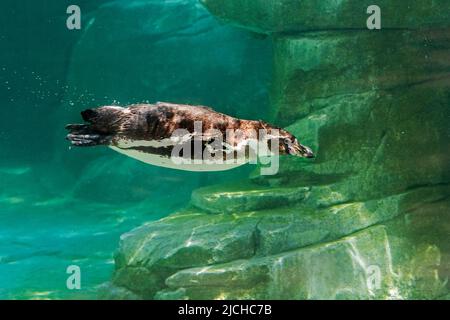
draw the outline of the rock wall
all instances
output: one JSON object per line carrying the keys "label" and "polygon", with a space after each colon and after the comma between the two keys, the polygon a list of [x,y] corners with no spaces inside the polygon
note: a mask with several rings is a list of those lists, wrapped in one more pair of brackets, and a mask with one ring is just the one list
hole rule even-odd
{"label": "rock wall", "polygon": [[317,152],[315,160],[281,158],[280,172],[274,176],[261,176],[256,173],[240,183],[207,187],[195,191],[189,208],[156,222],[149,223],[123,236],[116,258],[116,271],[112,282],[103,287],[103,296],[110,298],[189,299],[382,299],[440,298],[448,294],[449,288],[446,280],[450,274],[450,160],[450,3],[446,1],[377,1],[382,11],[382,30],[372,31],[365,28],[369,1],[262,0],[203,0],[204,5],[214,14],[226,21],[259,32],[271,35],[275,47],[272,105],[278,124],[285,126]]}

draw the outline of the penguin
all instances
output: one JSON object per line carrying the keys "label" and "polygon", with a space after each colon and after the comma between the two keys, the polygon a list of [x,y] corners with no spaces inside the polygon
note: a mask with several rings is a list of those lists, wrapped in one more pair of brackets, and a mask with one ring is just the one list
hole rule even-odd
{"label": "penguin", "polygon": [[[180,170],[195,171],[222,171],[236,168],[250,161],[252,142],[262,142],[270,155],[279,154],[310,158],[314,158],[314,153],[310,148],[299,143],[296,137],[284,129],[273,126],[261,120],[245,120],[232,117],[205,106],[176,104],[164,102],[158,102],[154,104],[137,104],[124,107],[114,106],[103,106],[98,108],[88,109],[81,112],[82,119],[87,123],[81,124],[69,124],[65,127],[69,132],[66,137],[70,142],[72,146],[82,147],[106,146],[120,153],[148,164]],[[264,141],[261,135],[265,135]]]}

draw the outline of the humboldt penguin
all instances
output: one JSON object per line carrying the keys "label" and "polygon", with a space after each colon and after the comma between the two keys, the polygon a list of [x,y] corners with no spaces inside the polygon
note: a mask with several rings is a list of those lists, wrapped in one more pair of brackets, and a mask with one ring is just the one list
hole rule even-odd
{"label": "humboldt penguin", "polygon": [[[155,104],[136,104],[125,107],[107,106],[82,111],[81,115],[86,124],[70,124],[65,127],[69,132],[66,138],[76,147],[107,146],[118,152],[146,163],[158,166],[191,171],[219,171],[231,169],[249,162],[250,154],[249,149],[250,141],[262,141],[260,132],[264,132],[269,138],[264,140],[268,150],[283,155],[287,154],[302,157],[310,158],[315,157],[311,149],[299,143],[297,139],[292,134],[285,130],[271,125],[263,121],[247,120],[238,119],[215,111],[208,107],[159,102]],[[179,146],[189,147],[195,151],[186,156],[184,150],[180,154]],[[206,149],[213,155],[213,161],[204,159]],[[179,161],[188,159],[194,161]],[[273,141],[277,141],[276,147]]]}

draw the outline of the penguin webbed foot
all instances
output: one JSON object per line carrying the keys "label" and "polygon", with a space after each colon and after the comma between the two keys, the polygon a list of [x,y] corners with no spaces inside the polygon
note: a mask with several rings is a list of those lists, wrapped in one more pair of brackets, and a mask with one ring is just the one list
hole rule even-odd
{"label": "penguin webbed foot", "polygon": [[65,128],[69,130],[69,134],[65,138],[70,141],[73,146],[84,147],[94,146],[101,145],[106,145],[110,143],[112,137],[102,134],[98,133],[93,130],[90,125],[82,124],[68,124]]}
{"label": "penguin webbed foot", "polygon": [[85,147],[101,145],[108,145],[111,141],[109,136],[102,135],[98,134],[67,134],[66,139],[70,141],[72,145],[80,147]]}

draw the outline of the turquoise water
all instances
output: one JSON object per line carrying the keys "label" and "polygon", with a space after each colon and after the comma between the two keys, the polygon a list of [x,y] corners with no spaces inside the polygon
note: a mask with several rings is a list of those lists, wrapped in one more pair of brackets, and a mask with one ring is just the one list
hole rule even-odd
{"label": "turquoise water", "polygon": [[[194,188],[247,175],[251,169],[247,167],[231,172],[200,175],[149,166],[126,158],[108,149],[90,150],[70,149],[64,138],[65,123],[80,121],[79,112],[85,108],[111,104],[122,105],[140,102],[170,101],[214,105],[216,109],[238,116],[253,118],[268,115],[268,96],[266,85],[270,80],[270,45],[246,33],[221,24],[194,1],[125,1],[77,1],[82,10],[82,30],[67,30],[66,24],[68,1],[3,1],[1,6],[0,71],[1,122],[0,137],[1,150],[0,171],[0,298],[94,298],[96,286],[109,280],[114,268],[113,257],[121,234],[142,224],[174,212],[186,204]],[[84,269],[82,290],[73,292],[66,288],[66,267],[75,263]],[[251,78],[242,76],[251,72]]]}

